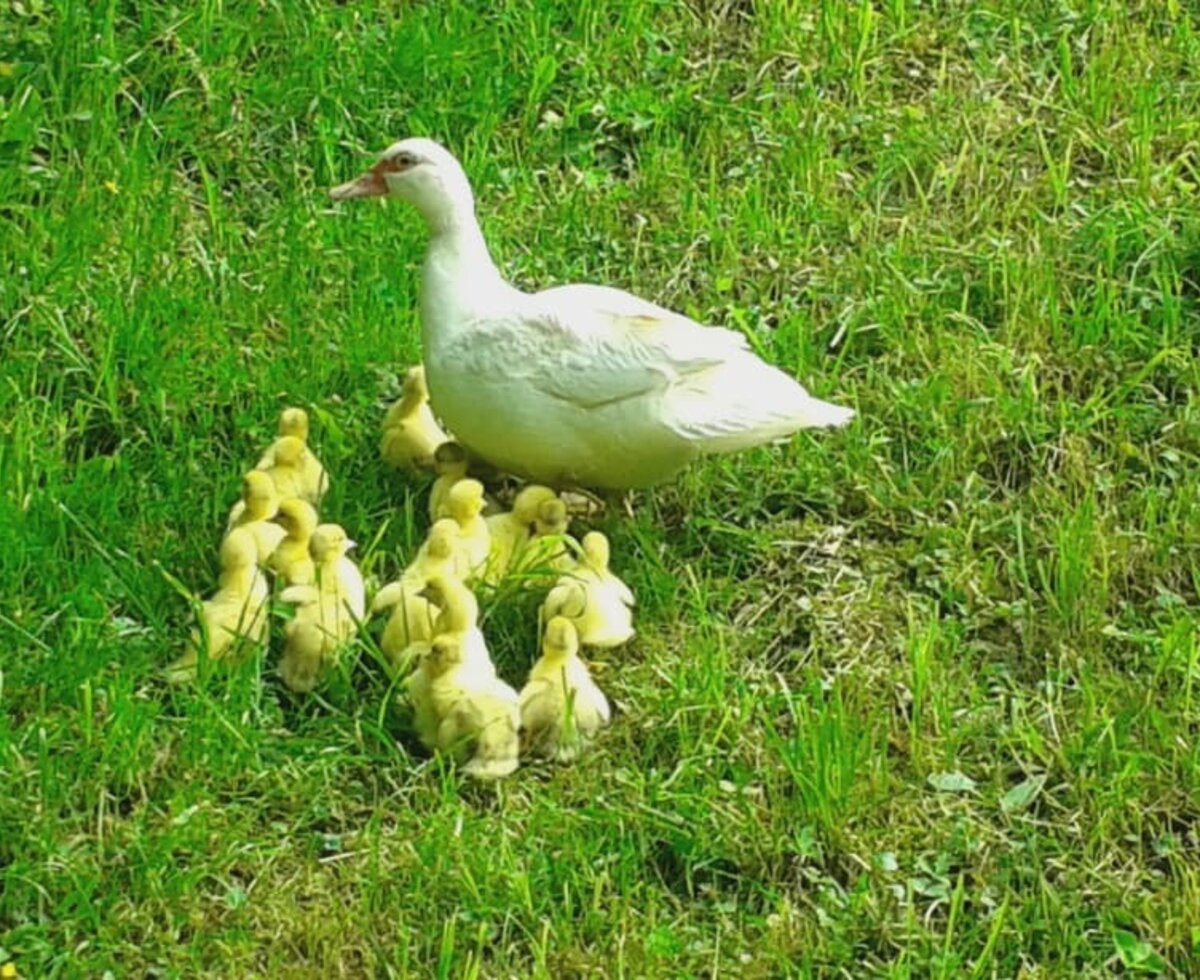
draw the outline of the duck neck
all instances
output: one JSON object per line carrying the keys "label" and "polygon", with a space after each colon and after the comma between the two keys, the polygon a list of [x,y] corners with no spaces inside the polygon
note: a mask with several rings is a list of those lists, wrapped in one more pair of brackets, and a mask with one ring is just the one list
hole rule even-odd
{"label": "duck neck", "polygon": [[420,295],[423,341],[427,350],[431,342],[452,332],[455,325],[466,322],[477,312],[494,306],[496,296],[512,289],[504,281],[494,263],[472,208],[464,205],[452,208],[435,219],[428,219],[431,235],[424,264]]}

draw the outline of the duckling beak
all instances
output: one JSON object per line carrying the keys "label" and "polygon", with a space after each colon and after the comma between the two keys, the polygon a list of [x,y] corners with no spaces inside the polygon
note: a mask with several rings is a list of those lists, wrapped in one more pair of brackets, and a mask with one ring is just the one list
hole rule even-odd
{"label": "duckling beak", "polygon": [[347,551],[352,550],[357,547],[357,543],[351,539],[346,539],[345,544],[345,548]]}
{"label": "duckling beak", "polygon": [[381,169],[378,165],[355,179],[331,189],[329,193],[332,199],[336,201],[348,200],[357,198],[386,196],[389,191]]}

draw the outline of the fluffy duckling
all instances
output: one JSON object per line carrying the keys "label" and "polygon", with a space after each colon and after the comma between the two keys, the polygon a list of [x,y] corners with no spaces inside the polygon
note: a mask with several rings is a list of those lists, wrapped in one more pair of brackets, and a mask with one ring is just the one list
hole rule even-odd
{"label": "fluffy duckling", "polygon": [[458,542],[458,525],[450,518],[435,523],[416,557],[399,578],[381,589],[371,604],[372,615],[391,607],[392,611],[381,638],[380,647],[393,668],[398,667],[404,653],[414,643],[427,642],[432,638],[434,622],[441,611],[422,592],[431,578],[442,575],[454,577],[459,557]]}
{"label": "fluffy duckling", "polygon": [[285,586],[308,585],[315,581],[315,567],[310,551],[310,542],[318,521],[317,513],[313,506],[300,498],[289,498],[280,503],[275,521],[284,531],[285,535],[271,555],[268,566],[279,578]]}
{"label": "fluffy duckling", "polygon": [[279,666],[280,675],[289,688],[300,693],[313,689],[327,664],[333,661],[339,648],[355,634],[365,613],[365,590],[361,572],[345,553],[355,545],[337,524],[321,524],[313,531],[310,546],[315,568],[314,584],[288,587],[281,595],[282,600],[297,604],[296,615],[285,629],[285,644]]}
{"label": "fluffy duckling", "polygon": [[311,538],[310,549],[314,561],[316,582],[323,597],[334,595],[340,600],[340,605],[357,621],[361,621],[365,612],[365,587],[362,575],[357,566],[347,553],[356,546],[340,525],[328,523],[315,528]]}
{"label": "fluffy duckling", "polygon": [[464,562],[459,575],[465,580],[479,576],[487,566],[490,549],[490,535],[487,522],[481,515],[485,504],[484,489],[479,481],[468,478],[457,481],[448,493],[446,506],[448,515],[458,524],[460,540]]}
{"label": "fluffy duckling", "polygon": [[423,583],[402,577],[381,589],[372,602],[371,611],[373,616],[390,608],[391,612],[380,639],[380,648],[392,669],[397,669],[403,661],[405,653],[418,643],[427,643],[433,636],[433,624],[439,612],[426,597],[420,594]]}
{"label": "fluffy duckling", "polygon": [[575,566],[572,549],[568,542],[569,511],[565,502],[557,497],[539,503],[530,539],[516,556],[512,566],[514,570],[524,572],[549,571],[566,572]]}
{"label": "fluffy duckling", "polygon": [[281,498],[298,497],[317,507],[319,500],[314,488],[310,485],[306,472],[309,454],[304,442],[295,436],[284,436],[276,440],[274,447],[274,463],[263,471],[272,481]]}
{"label": "fluffy duckling", "polygon": [[593,581],[606,587],[627,607],[633,607],[636,603],[635,597],[627,585],[609,569],[611,552],[610,544],[606,536],[600,531],[592,531],[585,535],[582,541],[582,556],[572,569],[573,574],[587,581]]}
{"label": "fluffy duckling", "polygon": [[315,506],[319,505],[329,486],[328,474],[308,445],[309,423],[307,412],[296,406],[284,410],[281,414],[278,430],[278,437],[266,450],[256,465],[257,470],[269,470],[276,465],[279,442],[285,438],[297,438],[305,445],[306,453],[302,466],[304,484],[306,493],[297,495]]}
{"label": "fluffy duckling", "polygon": [[485,779],[502,778],[518,767],[520,714],[518,695],[509,685],[472,667],[461,636],[449,633],[435,638],[421,664],[429,683],[419,696],[423,702],[419,707],[415,702],[418,736],[431,749],[451,755],[460,761],[467,759],[462,770],[475,777]]}
{"label": "fluffy duckling", "polygon": [[386,463],[394,468],[411,470],[432,468],[436,449],[448,441],[447,435],[438,424],[430,407],[423,365],[417,365],[408,370],[403,385],[401,398],[392,405],[384,419],[380,447],[381,454]]}
{"label": "fluffy duckling", "polygon": [[421,594],[435,605],[439,611],[433,623],[433,635],[457,634],[463,637],[468,658],[473,668],[483,669],[484,665],[494,673],[494,669],[484,635],[478,625],[479,606],[476,597],[458,578],[446,575],[435,575],[428,580]]}
{"label": "fluffy duckling", "polygon": [[611,714],[607,699],[593,680],[578,654],[579,639],[573,622],[557,615],[547,623],[540,657],[530,670],[529,678],[519,697],[524,747],[530,752],[560,762],[574,760],[603,727],[609,723]]}
{"label": "fluffy duckling", "polygon": [[557,498],[555,491],[547,487],[535,484],[523,488],[514,499],[511,511],[490,516],[485,518],[490,538],[490,551],[485,580],[493,584],[500,581],[507,572],[514,556],[523,549],[533,536],[535,523],[538,519],[540,506]]}
{"label": "fluffy duckling", "polygon": [[203,603],[199,623],[192,631],[185,653],[167,669],[167,678],[172,684],[193,680],[201,649],[206,650],[209,660],[220,660],[230,654],[240,641],[261,642],[265,639],[268,625],[267,608],[269,589],[266,579],[259,569],[257,559],[258,551],[253,534],[246,528],[235,528],[223,540],[220,551],[221,569],[217,592]]}
{"label": "fluffy duckling", "polygon": [[[418,595],[430,601],[438,610],[432,629],[434,639],[447,636],[457,637],[461,642],[466,664],[473,676],[495,676],[495,669],[483,634],[478,625],[478,604],[472,592],[454,576],[436,575],[429,579],[424,589]],[[409,695],[414,707],[418,731],[430,724],[428,713],[428,687],[432,678],[423,658],[407,683]]]}
{"label": "fluffy duckling", "polygon": [[460,532],[458,524],[451,518],[442,518],[432,525],[415,558],[405,570],[404,576],[421,580],[422,584],[437,575],[456,576],[462,557]]}
{"label": "fluffy duckling", "polygon": [[280,500],[274,484],[266,474],[257,470],[252,470],[243,477],[242,498],[236,502],[229,515],[228,529],[243,528],[249,532],[255,541],[259,565],[266,566],[271,556],[288,532],[273,520],[277,514]]}
{"label": "fluffy duckling", "polygon": [[467,477],[469,463],[466,451],[457,443],[449,441],[441,444],[434,453],[433,464],[437,476],[430,490],[429,503],[430,520],[434,522],[448,515],[445,510],[450,489],[458,482]]}
{"label": "fluffy duckling", "polygon": [[620,646],[636,633],[632,625],[632,610],[635,600],[627,585],[609,570],[609,542],[601,532],[593,531],[583,538],[582,555],[571,571],[561,577],[555,587],[549,592],[543,605],[543,614],[547,619],[559,615],[567,617],[575,626],[584,645],[604,648]]}
{"label": "fluffy duckling", "polygon": [[288,688],[297,693],[308,693],[314,690],[322,676],[328,654],[335,650],[340,643],[333,634],[322,626],[316,614],[308,611],[320,605],[315,600],[298,605],[296,617],[284,626],[284,646],[278,666],[280,677]]}

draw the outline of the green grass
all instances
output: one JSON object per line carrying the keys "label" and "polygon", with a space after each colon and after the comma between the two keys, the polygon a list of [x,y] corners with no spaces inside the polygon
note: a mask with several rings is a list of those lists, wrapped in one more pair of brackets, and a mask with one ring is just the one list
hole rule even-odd
{"label": "green grass", "polygon": [[[21,2],[0,13],[0,946],[26,976],[702,976],[1079,977],[1140,970],[1184,977],[1200,970],[1200,417],[1200,159],[1200,20],[1178,0],[579,3]],[[376,456],[376,428],[399,369],[419,358],[414,301],[424,234],[415,215],[391,204],[332,207],[322,193],[400,134],[436,135],[463,156],[499,263],[524,286],[599,280],[746,332],[764,355],[861,415],[849,430],[704,463],[639,502],[636,519],[606,518],[617,569],[639,594],[639,637],[602,678],[622,714],[599,748],[571,769],[526,768],[498,787],[478,787],[415,750],[368,651],[317,699],[293,701],[273,677],[274,653],[194,690],[169,691],[156,679],[187,633],[189,591],[211,590],[221,518],[285,404],[310,407],[320,454],[336,480],[326,512],[365,545],[365,569],[381,581],[401,565],[423,533],[424,490],[387,474]],[[530,615],[496,607],[487,630],[502,671],[518,680],[536,639]]]}

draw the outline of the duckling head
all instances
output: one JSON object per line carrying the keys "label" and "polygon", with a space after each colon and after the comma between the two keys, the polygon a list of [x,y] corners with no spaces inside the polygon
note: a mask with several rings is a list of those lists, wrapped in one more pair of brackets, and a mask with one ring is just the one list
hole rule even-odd
{"label": "duckling head", "polygon": [[255,566],[257,559],[257,547],[256,542],[251,532],[245,528],[235,528],[227,534],[220,547],[220,560],[222,571],[228,572],[241,570]]}
{"label": "duckling head", "polygon": [[252,519],[259,520],[270,518],[276,511],[278,504],[277,493],[273,482],[268,474],[259,470],[254,470],[244,474],[242,498],[245,503],[247,515]]}
{"label": "duckling head", "polygon": [[538,518],[542,505],[555,499],[557,495],[552,489],[539,485],[530,485],[521,490],[514,499],[512,512],[517,521],[526,526],[532,525]]}
{"label": "duckling head", "polygon": [[451,441],[447,441],[438,446],[434,454],[434,466],[438,476],[465,476],[468,466],[468,461],[465,449],[458,443]]}
{"label": "duckling head", "polygon": [[448,594],[452,591],[453,587],[450,576],[442,574],[436,574],[429,577],[418,594],[438,606],[444,606]]}
{"label": "duckling head", "polygon": [[607,538],[601,531],[592,531],[585,535],[581,543],[585,558],[590,565],[598,571],[607,569],[610,559],[610,546]]}
{"label": "duckling head", "polygon": [[276,443],[275,458],[276,465],[284,467],[296,467],[301,464],[307,452],[305,442],[296,436],[292,435],[287,435],[280,438]]}
{"label": "duckling head", "polygon": [[281,437],[295,437],[306,443],[309,433],[309,421],[307,413],[303,408],[291,407],[286,409],[281,413],[278,431]]}
{"label": "duckling head", "polygon": [[443,518],[433,524],[428,535],[426,550],[429,557],[438,560],[448,560],[454,556],[456,543],[459,536],[459,529],[457,524],[452,518]]}
{"label": "duckling head", "polygon": [[423,365],[419,364],[411,367],[407,370],[402,386],[402,392],[405,398],[423,401],[428,400],[428,389]]}
{"label": "duckling head", "polygon": [[426,669],[428,674],[435,677],[443,674],[464,663],[465,657],[464,645],[461,637],[451,634],[442,634],[433,640],[428,651],[425,655]]}
{"label": "duckling head", "polygon": [[440,628],[441,632],[456,632],[470,629],[476,625],[478,617],[478,603],[473,593],[457,579],[444,574],[438,574],[429,577],[424,587],[418,594],[441,609]]}
{"label": "duckling head", "polygon": [[452,226],[461,214],[473,215],[474,203],[469,182],[461,166],[451,153],[431,139],[409,138],[394,143],[383,152],[375,165],[367,172],[356,179],[332,189],[330,193],[334,200],[345,200],[363,197],[389,196],[403,200],[417,208],[422,214],[431,228],[440,229]]}
{"label": "duckling head", "polygon": [[275,521],[279,524],[288,532],[289,537],[302,541],[309,540],[317,526],[318,518],[315,509],[305,500],[298,498],[289,498],[281,501]]}
{"label": "duckling head", "polygon": [[479,481],[472,479],[461,479],[448,492],[446,505],[451,517],[460,522],[472,519],[480,514],[484,507],[484,488]]}
{"label": "duckling head", "polygon": [[355,546],[355,542],[349,539],[342,527],[336,524],[321,524],[314,529],[310,541],[310,552],[314,560],[318,562],[326,562],[338,559]]}
{"label": "duckling head", "polygon": [[539,535],[561,534],[566,532],[569,520],[566,504],[560,499],[554,497],[551,499],[542,501],[536,512],[535,526]]}
{"label": "duckling head", "polygon": [[574,624],[568,619],[562,616],[555,616],[548,621],[543,640],[543,653],[552,659],[558,661],[565,661],[578,653],[579,645],[578,633]]}

